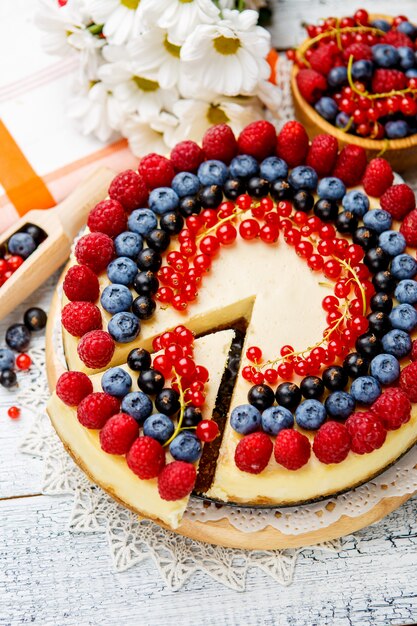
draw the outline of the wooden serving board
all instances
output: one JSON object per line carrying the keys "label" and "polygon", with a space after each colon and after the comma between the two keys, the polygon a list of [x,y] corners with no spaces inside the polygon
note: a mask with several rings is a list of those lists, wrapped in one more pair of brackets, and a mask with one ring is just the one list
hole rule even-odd
{"label": "wooden serving board", "polygon": [[[174,531],[161,522],[156,522],[171,531],[198,541],[234,548],[249,550],[266,550],[303,547],[325,542],[355,532],[380,520],[407,501],[414,494],[407,494],[399,497],[388,497],[383,499],[370,510],[362,515],[354,517],[344,516],[330,525],[323,528],[300,534],[289,534],[283,533],[270,526],[260,531],[245,533],[236,528],[226,519],[202,522],[185,518],[179,527]],[[56,289],[51,305],[46,332],[46,362],[48,382],[51,392],[55,388],[57,379],[64,370],[57,353],[54,343],[54,330],[61,311],[60,298]],[[75,461],[78,461],[64,440],[64,445]],[[128,506],[123,501],[118,499],[113,492],[109,494],[123,505]],[[139,511],[135,510],[139,517],[143,518]],[[101,489],[107,490],[104,485],[100,484]],[[59,282],[64,278],[65,270]],[[88,475],[86,468],[81,468]]]}

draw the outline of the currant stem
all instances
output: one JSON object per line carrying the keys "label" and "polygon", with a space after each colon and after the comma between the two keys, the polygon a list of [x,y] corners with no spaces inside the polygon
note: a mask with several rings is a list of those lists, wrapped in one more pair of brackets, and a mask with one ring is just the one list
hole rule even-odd
{"label": "currant stem", "polygon": [[197,240],[199,240],[212,232],[215,232],[221,225],[230,221],[239,216],[248,211],[241,209],[235,211],[230,215],[220,220],[214,225],[197,236]]}
{"label": "currant stem", "polygon": [[356,86],[353,80],[352,75],[352,67],[354,58],[353,55],[350,55],[347,68],[347,74],[349,85],[353,92],[370,100],[374,100],[391,97],[397,95],[404,95],[408,93],[416,93],[417,89],[413,89],[409,87],[405,89],[396,91],[395,89],[390,92],[384,93],[371,94],[367,91],[360,91]]}

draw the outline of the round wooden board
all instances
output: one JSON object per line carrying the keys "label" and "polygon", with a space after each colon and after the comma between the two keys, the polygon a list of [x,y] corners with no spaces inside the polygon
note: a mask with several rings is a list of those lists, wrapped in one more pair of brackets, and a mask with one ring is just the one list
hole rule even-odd
{"label": "round wooden board", "polygon": [[[232,548],[266,550],[304,547],[328,541],[352,533],[378,521],[406,502],[414,494],[406,494],[405,496],[384,498],[370,510],[363,515],[352,517],[344,516],[330,525],[310,532],[299,534],[289,534],[283,533],[270,526],[262,530],[248,533],[243,532],[234,527],[227,519],[203,522],[184,518],[180,526],[174,531],[164,524],[156,520],[162,527],[195,540]],[[57,379],[64,370],[57,356],[54,344],[54,329],[57,319],[60,314],[60,299],[56,289],[51,305],[46,332],[46,362],[48,383],[51,390],[55,388]],[[64,445],[76,463],[77,459],[63,440]],[[116,497],[114,493],[109,494],[123,505],[128,506]],[[84,470],[88,476],[87,468],[80,467]],[[133,511],[142,517],[139,511]]]}

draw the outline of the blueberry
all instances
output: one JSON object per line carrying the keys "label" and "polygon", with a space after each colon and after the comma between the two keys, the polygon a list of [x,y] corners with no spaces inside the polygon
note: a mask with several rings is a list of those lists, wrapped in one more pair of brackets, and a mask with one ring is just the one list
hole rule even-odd
{"label": "blueberry", "polygon": [[383,19],[377,18],[379,19],[376,19],[371,22],[371,26],[380,30],[387,32],[391,29],[391,24],[387,21]]}
{"label": "blueberry", "polygon": [[336,66],[331,69],[327,76],[327,80],[330,87],[338,87],[347,84],[348,80],[347,75],[347,71],[346,67],[342,66]]}
{"label": "blueberry", "polygon": [[[398,31],[403,33],[412,39],[416,37],[417,32],[415,26],[408,21],[403,21],[396,27]],[[405,49],[410,50],[408,47]]]}
{"label": "blueberry", "polygon": [[283,179],[287,177],[288,173],[288,166],[284,160],[278,157],[271,156],[263,160],[260,166],[260,175],[268,181],[273,182],[279,179]]}
{"label": "blueberry", "polygon": [[339,110],[337,105],[333,98],[326,96],[322,96],[317,102],[314,106],[315,110],[325,119],[330,122],[333,122]]}
{"label": "blueberry", "polygon": [[228,169],[224,162],[217,160],[206,160],[199,166],[197,174],[198,178],[202,185],[206,186],[213,185],[218,185],[222,186],[225,182],[228,177]]}
{"label": "blueberry", "polygon": [[261,423],[261,414],[259,410],[250,404],[244,404],[246,405],[241,405],[234,408],[230,416],[230,423],[232,428],[237,432],[245,435],[259,430]]}
{"label": "blueberry", "polygon": [[127,394],[123,399],[121,405],[121,410],[130,415],[141,425],[147,417],[152,413],[153,405],[149,396],[142,392],[135,391]]}
{"label": "blueberry", "polygon": [[104,392],[117,397],[123,397],[130,391],[132,384],[132,379],[128,372],[127,372],[120,367],[114,367],[106,371],[103,375],[101,381],[101,385]]}
{"label": "blueberry", "polygon": [[400,374],[400,365],[397,359],[393,355],[387,354],[379,354],[371,361],[370,368],[370,372],[373,377],[376,378],[378,382],[384,385],[389,385],[395,382],[398,378]]}
{"label": "blueberry", "polygon": [[391,265],[391,272],[394,277],[401,280],[413,278],[417,272],[417,262],[414,258],[409,255],[404,253],[397,256],[392,260]]}
{"label": "blueberry", "polygon": [[346,192],[346,188],[343,182],[339,178],[333,177],[326,177],[321,179],[319,183],[317,188],[317,192],[320,198],[328,200],[333,201],[341,200],[344,196]]}
{"label": "blueberry", "polygon": [[326,398],[325,407],[327,414],[331,417],[337,419],[346,419],[353,413],[355,406],[355,400],[350,393],[343,391],[335,391]]}
{"label": "blueberry", "polygon": [[44,310],[38,307],[31,307],[25,311],[24,316],[24,324],[29,330],[34,332],[39,331],[45,328],[47,321],[47,315]]}
{"label": "blueberry", "polygon": [[25,259],[37,248],[36,244],[32,236],[27,233],[16,233],[11,236],[8,242],[8,248],[9,252],[13,255],[18,255]]}
{"label": "blueberry", "polygon": [[132,305],[133,299],[131,292],[125,285],[115,284],[110,284],[103,291],[100,300],[102,307],[107,311],[112,314],[118,313],[124,311],[128,311]]}
{"label": "blueberry", "polygon": [[114,242],[115,252],[118,257],[127,257],[135,259],[143,247],[143,240],[141,236],[135,232],[131,232],[127,231],[122,233],[115,238]]}
{"label": "blueberry", "polygon": [[326,410],[324,406],[320,401],[313,399],[309,399],[302,402],[297,408],[295,412],[295,419],[298,426],[307,430],[314,430],[319,428],[323,424],[326,419]]}
{"label": "blueberry", "polygon": [[180,172],[173,179],[171,184],[172,188],[177,194],[180,198],[185,196],[194,195],[198,193],[200,186],[200,182],[197,176],[189,172]]}
{"label": "blueberry", "polygon": [[414,53],[412,49],[406,46],[402,46],[397,48],[398,53],[400,59],[399,64],[402,70],[407,71],[415,66],[415,60]]}
{"label": "blueberry", "polygon": [[5,339],[7,346],[13,350],[20,352],[24,352],[29,346],[31,338],[31,334],[28,328],[23,324],[16,323],[12,325],[7,329]]}
{"label": "blueberry", "polygon": [[143,431],[144,435],[151,437],[159,442],[163,444],[173,435],[175,428],[173,422],[166,414],[156,413],[146,419],[143,426]]}
{"label": "blueberry", "polygon": [[159,187],[151,191],[148,202],[149,208],[156,214],[160,216],[168,212],[174,211],[179,206],[179,198],[175,191],[170,187]]}
{"label": "blueberry", "polygon": [[127,257],[120,257],[112,261],[111,261],[107,268],[107,276],[111,282],[128,286],[132,283],[138,271],[136,263],[131,259]]}
{"label": "blueberry", "polygon": [[306,166],[296,166],[291,172],[289,176],[288,180],[292,187],[297,190],[304,189],[312,191],[316,189],[318,181],[318,176],[316,172],[312,167]]}
{"label": "blueberry", "polygon": [[372,77],[373,69],[373,63],[368,60],[360,60],[352,63],[352,77],[356,80],[364,81],[368,80]]}
{"label": "blueberry", "polygon": [[406,332],[411,332],[417,325],[417,310],[411,305],[406,303],[404,304],[400,304],[394,307],[389,317],[393,328],[396,329],[402,330]]}
{"label": "blueberry", "polygon": [[342,200],[342,205],[344,209],[351,212],[358,217],[362,218],[369,209],[369,200],[367,196],[362,192],[357,190],[352,190],[345,194]]}
{"label": "blueberry", "polygon": [[133,211],[128,218],[128,226],[131,231],[140,235],[145,236],[155,228],[156,228],[158,223],[154,212],[149,209],[142,208]]}
{"label": "blueberry", "polygon": [[13,369],[14,367],[15,360],[13,352],[7,348],[0,348],[0,371],[2,371],[8,369]]}
{"label": "blueberry", "polygon": [[355,124],[352,123],[351,118],[348,114],[342,111],[337,114],[337,115],[335,119],[335,123],[336,127],[343,129],[349,127],[349,130],[352,131],[355,129]]}
{"label": "blueberry", "polygon": [[199,439],[192,432],[183,431],[178,434],[169,445],[169,451],[175,460],[193,463],[199,459],[202,451],[202,445]]}
{"label": "blueberry", "polygon": [[384,352],[392,355],[398,358],[401,358],[407,355],[411,350],[412,346],[412,342],[410,336],[405,332],[401,330],[395,329],[388,332],[382,339],[382,347]]}
{"label": "blueberry", "polygon": [[379,245],[382,249],[386,253],[393,257],[400,254],[405,250],[406,246],[406,241],[404,237],[400,232],[393,230],[385,231],[379,235]]}
{"label": "blueberry", "polygon": [[394,139],[403,138],[407,136],[409,132],[409,128],[408,123],[404,120],[396,120],[394,121],[388,121],[385,125],[385,130],[386,136],[390,139]]}
{"label": "blueberry", "polygon": [[385,231],[390,229],[392,224],[392,218],[390,214],[386,211],[382,209],[376,209],[370,210],[363,216],[363,222],[366,227],[375,231],[379,234]]}
{"label": "blueberry", "polygon": [[108,332],[115,341],[119,343],[128,343],[136,338],[140,331],[140,323],[138,318],[133,313],[127,312],[120,312],[113,315],[108,324]]}
{"label": "blueberry", "polygon": [[403,304],[404,303],[413,304],[417,304],[417,283],[415,280],[407,279],[402,279],[398,284],[395,290],[395,296],[399,303]]}
{"label": "blueberry", "polygon": [[268,434],[275,436],[283,429],[293,428],[294,424],[294,418],[291,412],[287,409],[281,406],[272,406],[263,411],[261,418],[261,423],[263,431]]}
{"label": "blueberry", "polygon": [[372,376],[364,376],[356,379],[352,382],[351,389],[351,394],[357,402],[369,405],[374,403],[381,393],[381,386],[377,379]]}
{"label": "blueberry", "polygon": [[394,46],[386,44],[377,44],[372,47],[372,54],[373,60],[379,67],[388,68],[394,67],[399,61],[399,55],[396,48]]}
{"label": "blueberry", "polygon": [[409,78],[416,78],[417,76],[417,68],[411,68],[405,72],[406,77]]}
{"label": "blueberry", "polygon": [[259,166],[257,160],[253,157],[249,155],[239,155],[233,158],[231,162],[229,167],[230,173],[233,178],[248,178],[252,176],[256,176],[259,171]]}

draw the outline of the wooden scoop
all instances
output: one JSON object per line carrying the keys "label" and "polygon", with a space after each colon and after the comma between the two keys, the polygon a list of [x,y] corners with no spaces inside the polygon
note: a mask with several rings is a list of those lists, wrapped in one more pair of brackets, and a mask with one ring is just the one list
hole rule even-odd
{"label": "wooden scoop", "polygon": [[73,240],[80,229],[86,221],[88,213],[93,206],[106,197],[110,183],[116,173],[111,170],[103,167],[98,169],[72,191],[68,197],[53,208],[48,210],[33,210],[27,213],[16,223],[4,233],[0,235],[0,245],[7,242],[11,236],[30,223],[42,229],[46,235],[45,239],[0,288],[0,320],[13,309],[31,293],[35,290],[56,270],[63,264],[68,257]]}

